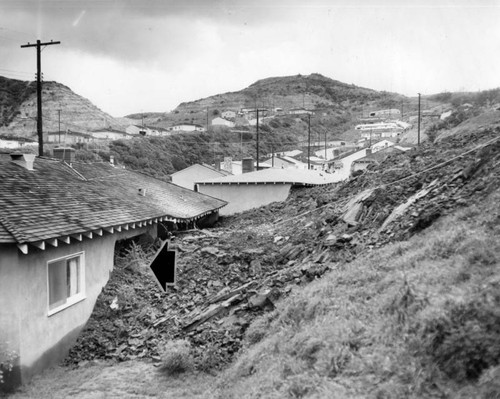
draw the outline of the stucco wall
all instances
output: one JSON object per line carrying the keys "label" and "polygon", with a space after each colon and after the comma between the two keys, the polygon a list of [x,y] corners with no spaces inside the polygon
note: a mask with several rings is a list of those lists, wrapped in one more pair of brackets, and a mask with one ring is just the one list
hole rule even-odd
{"label": "stucco wall", "polygon": [[227,201],[229,203],[225,207],[221,208],[219,212],[221,216],[225,215],[229,215],[266,205],[275,202],[285,201],[290,192],[291,184],[276,184],[222,185],[200,185],[197,186],[199,192]]}
{"label": "stucco wall", "polygon": [[[101,237],[97,236],[93,239],[84,239],[80,242],[72,240],[70,244],[59,243],[58,247],[47,246],[43,251],[30,246],[28,255],[22,254],[15,245],[0,246],[0,309],[4,309],[2,317],[12,320],[9,334],[17,335],[17,350],[20,355],[20,363],[23,382],[27,380],[35,373],[46,367],[59,361],[64,357],[88,319],[94,307],[97,297],[108,280],[114,261],[114,247],[117,240],[148,233],[155,236],[156,224],[115,234],[105,234]],[[48,262],[58,258],[74,254],[84,252],[85,270],[85,299],[50,316],[48,314]]]}

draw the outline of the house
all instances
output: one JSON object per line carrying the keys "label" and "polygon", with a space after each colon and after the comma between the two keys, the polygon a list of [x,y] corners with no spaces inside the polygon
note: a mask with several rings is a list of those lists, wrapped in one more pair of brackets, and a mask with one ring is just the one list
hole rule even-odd
{"label": "house", "polygon": [[[295,149],[297,150],[284,151],[278,152],[277,151],[275,155],[282,156],[296,157],[304,153],[303,152],[302,150]],[[272,156],[272,154],[268,154],[268,156]]]}
{"label": "house", "polygon": [[350,176],[351,172],[351,168],[352,162],[364,157],[372,151],[369,149],[362,149],[358,151],[353,151],[347,152],[327,162],[327,166],[328,170],[332,172],[339,180],[347,180]]}
{"label": "house", "polygon": [[129,125],[125,130],[126,133],[133,135],[137,135],[146,136],[151,134],[148,134],[148,128],[144,126],[136,125]]}
{"label": "house", "polygon": [[[257,170],[257,162],[251,158],[246,158],[240,161],[233,160],[230,158],[225,159],[223,163],[220,163],[220,167],[221,171],[229,172],[229,174],[235,175],[239,175]],[[259,161],[259,170],[272,167],[269,162],[265,162]]]}
{"label": "house", "polygon": [[288,111],[288,114],[295,115],[303,115],[305,114],[310,115],[314,115],[314,112],[303,108],[293,108]]}
{"label": "house", "polygon": [[106,140],[110,140],[129,139],[133,137],[133,136],[129,134],[124,131],[117,130],[112,128],[103,128],[101,129],[97,129],[89,132],[89,133],[93,138],[97,139]]}
{"label": "house", "polygon": [[386,159],[389,154],[396,153],[400,153],[405,152],[393,145],[380,148],[376,151],[370,149],[366,149],[366,156],[355,160],[351,164],[351,171],[354,172],[365,169],[372,164],[376,165]]}
{"label": "house", "polygon": [[219,117],[215,117],[211,122],[212,125],[215,126],[221,126],[234,127],[235,125],[235,123],[226,119]]}
{"label": "house", "polygon": [[23,138],[18,139],[8,138],[0,138],[0,148],[9,149],[14,149],[26,146],[29,146],[38,147],[38,143],[35,141],[29,139]]}
{"label": "house", "polygon": [[5,374],[6,380],[0,387],[5,390],[30,379],[34,374],[64,358],[91,314],[97,297],[106,283],[113,267],[115,244],[140,235],[157,236],[174,224],[191,224],[216,219],[220,208],[227,204],[223,201],[137,173],[115,167],[107,163],[89,164],[67,163],[60,160],[25,154],[11,154],[0,157],[0,298],[0,343],[17,355],[14,370]]}
{"label": "house", "polygon": [[265,160],[266,163],[271,164],[273,168],[284,169],[289,169],[289,168],[305,170],[307,169],[307,164],[290,156],[280,156],[278,155]]}
{"label": "house", "polygon": [[125,130],[125,132],[131,135],[150,136],[168,136],[172,135],[171,131],[167,129],[159,127],[155,127],[135,125],[129,125]]}
{"label": "house", "polygon": [[391,141],[387,140],[382,140],[372,144],[371,149],[373,153],[378,152],[378,151],[395,145],[395,143]]}
{"label": "house", "polygon": [[220,215],[229,215],[255,208],[267,205],[273,202],[280,202],[286,200],[292,186],[307,187],[330,184],[336,183],[339,179],[333,174],[309,170],[283,169],[268,168],[266,169],[238,175],[229,176],[201,181],[196,183],[197,191],[226,201],[229,204],[220,211]]}
{"label": "house", "polygon": [[184,169],[174,173],[171,175],[172,183],[189,189],[194,190],[195,186],[194,182],[201,181],[207,179],[226,176],[230,174],[230,173],[224,170],[218,170],[209,165],[203,164],[194,164]]}
{"label": "house", "polygon": [[225,119],[232,119],[236,118],[236,112],[232,110],[228,110],[221,112],[221,117]]}
{"label": "house", "polygon": [[393,118],[402,116],[401,115],[401,111],[398,109],[382,109],[384,110],[379,110],[370,112],[369,115],[371,117],[389,117],[389,118],[393,117]]}
{"label": "house", "polygon": [[90,134],[86,133],[79,132],[73,131],[68,129],[68,130],[60,132],[49,132],[44,135],[44,142],[51,143],[71,144],[80,143],[89,143],[98,140]]}
{"label": "house", "polygon": [[204,127],[200,125],[188,123],[184,123],[180,124],[177,124],[171,127],[171,130],[175,132],[201,132],[206,131]]}

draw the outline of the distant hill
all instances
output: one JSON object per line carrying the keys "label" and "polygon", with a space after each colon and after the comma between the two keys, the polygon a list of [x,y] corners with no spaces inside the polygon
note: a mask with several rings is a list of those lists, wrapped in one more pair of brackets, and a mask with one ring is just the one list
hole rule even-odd
{"label": "distant hill", "polygon": [[[42,90],[43,112],[43,127],[45,132],[59,131],[59,114],[61,130],[69,129],[75,131],[85,132],[89,130],[108,127],[123,129],[128,125],[122,120],[114,118],[98,108],[87,99],[75,93],[70,89],[58,82],[43,82]],[[36,94],[36,83],[5,78],[0,76],[0,134],[22,137],[36,136],[37,101]]]}
{"label": "distant hill", "polygon": [[[257,106],[271,109],[282,108],[284,113],[293,108],[303,108],[321,113],[325,117],[332,116],[334,117],[346,112],[362,115],[372,109],[387,108],[400,108],[403,101],[410,101],[406,97],[395,93],[381,92],[340,82],[316,73],[309,75],[298,75],[282,77],[272,77],[260,80],[239,91],[220,94],[189,102],[182,103],[170,113],[161,114],[157,113],[144,115],[147,124],[165,127],[178,123],[195,123],[204,126],[223,111],[228,110],[239,110],[243,108],[253,108]],[[137,113],[128,117],[138,117]]]}

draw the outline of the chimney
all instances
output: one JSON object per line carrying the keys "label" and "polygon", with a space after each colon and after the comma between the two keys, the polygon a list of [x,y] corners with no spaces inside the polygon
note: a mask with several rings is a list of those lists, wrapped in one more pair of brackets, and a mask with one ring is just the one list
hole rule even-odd
{"label": "chimney", "polygon": [[114,156],[112,155],[110,155],[110,162],[109,160],[110,164],[114,166]]}
{"label": "chimney", "polygon": [[33,166],[36,155],[34,154],[10,153],[11,158],[12,162],[13,162],[30,171],[34,170]]}
{"label": "chimney", "polygon": [[53,153],[54,158],[61,160],[69,164],[73,163],[75,160],[75,149],[68,147],[61,147],[57,148],[54,148]]}
{"label": "chimney", "polygon": [[146,189],[144,188],[139,188],[138,190],[138,194],[142,196],[146,196]]}
{"label": "chimney", "polygon": [[242,173],[254,172],[254,163],[253,158],[243,158],[242,161]]}

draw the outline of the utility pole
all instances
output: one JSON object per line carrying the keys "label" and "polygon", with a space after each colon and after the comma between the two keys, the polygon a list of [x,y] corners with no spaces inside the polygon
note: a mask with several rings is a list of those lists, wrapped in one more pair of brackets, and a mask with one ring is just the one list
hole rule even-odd
{"label": "utility pole", "polygon": [[59,139],[59,145],[61,141],[61,130],[60,126],[61,114],[61,109],[56,110],[58,111],[58,123]]}
{"label": "utility pole", "polygon": [[420,129],[421,111],[421,95],[422,94],[418,93],[418,144],[420,147]]}
{"label": "utility pole", "polygon": [[327,158],[327,133],[326,129],[324,134],[325,140],[325,161]]}
{"label": "utility pole", "polygon": [[310,170],[310,155],[311,137],[311,132],[310,127],[311,115],[309,112],[308,117],[308,170]]}
{"label": "utility pole", "polygon": [[42,107],[42,93],[41,70],[41,46],[60,44],[60,41],[54,42],[54,41],[42,43],[40,40],[37,40],[36,44],[31,44],[21,45],[21,48],[36,47],[37,53],[37,130],[39,145],[39,156],[43,156],[43,140]]}
{"label": "utility pole", "polygon": [[259,168],[259,110],[257,107],[256,112],[256,159],[256,169],[258,172]]}

